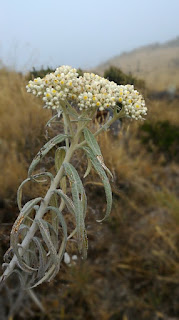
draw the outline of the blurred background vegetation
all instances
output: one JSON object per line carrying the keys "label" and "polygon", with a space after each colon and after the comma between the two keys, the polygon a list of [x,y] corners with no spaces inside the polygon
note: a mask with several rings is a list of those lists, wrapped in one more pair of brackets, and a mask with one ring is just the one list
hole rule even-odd
{"label": "blurred background vegetation", "polygon": [[[110,219],[102,224],[97,224],[96,219],[101,217],[105,209],[105,196],[101,183],[93,171],[85,181],[85,185],[88,197],[88,211],[86,221],[89,243],[88,259],[84,262],[79,259],[70,266],[63,263],[61,270],[53,282],[45,284],[37,288],[36,292],[46,311],[45,316],[29,298],[24,297],[24,303],[15,312],[14,319],[50,319],[73,320],[92,319],[111,320],[160,320],[178,319],[179,309],[179,231],[179,152],[179,122],[178,111],[179,103],[177,94],[172,95],[162,87],[166,93],[162,98],[160,90],[151,95],[154,90],[141,79],[114,66],[110,66],[105,69],[103,76],[120,84],[132,83],[144,93],[148,110],[147,121],[141,122],[124,120],[117,133],[110,130],[98,138],[106,164],[113,173],[115,178],[112,183],[113,197],[113,207]],[[46,141],[46,133],[44,127],[51,115],[50,111],[42,108],[42,101],[26,93],[25,87],[28,80],[38,76],[42,76],[54,70],[50,68],[38,70],[33,69],[27,76],[2,68],[0,72],[0,117],[1,121],[0,134],[1,151],[0,156],[0,232],[1,244],[0,249],[1,263],[4,252],[9,248],[9,236],[12,225],[18,214],[16,199],[16,194],[18,186],[27,175],[27,170],[32,159],[40,148]],[[31,186],[25,188],[24,197],[24,202],[42,191]],[[86,167],[85,159],[76,157],[74,161],[82,176]],[[71,256],[77,252],[76,241],[69,241],[67,252]],[[5,312],[4,307],[9,308],[4,294],[1,298],[1,312]],[[53,169],[54,163],[48,158],[45,163]]]}

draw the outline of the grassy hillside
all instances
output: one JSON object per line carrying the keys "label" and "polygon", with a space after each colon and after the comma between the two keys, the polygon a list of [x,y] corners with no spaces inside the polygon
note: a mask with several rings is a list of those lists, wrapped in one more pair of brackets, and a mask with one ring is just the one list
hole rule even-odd
{"label": "grassy hillside", "polygon": [[171,86],[179,87],[179,37],[176,39],[163,44],[156,44],[143,47],[134,50],[128,53],[124,53],[111,59],[95,68],[95,71],[102,75],[109,66],[114,66],[120,68],[127,73],[131,72],[134,75],[139,78],[145,78],[146,83],[149,88],[156,90],[164,90]]}

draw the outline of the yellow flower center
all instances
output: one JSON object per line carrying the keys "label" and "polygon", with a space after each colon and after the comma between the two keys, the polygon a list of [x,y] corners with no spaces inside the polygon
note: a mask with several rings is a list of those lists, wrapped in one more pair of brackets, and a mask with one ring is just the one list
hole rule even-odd
{"label": "yellow flower center", "polygon": [[121,96],[119,99],[119,102],[122,102],[123,100]]}
{"label": "yellow flower center", "polygon": [[94,95],[92,99],[93,99],[94,102],[96,99],[96,97]]}
{"label": "yellow flower center", "polygon": [[83,99],[86,100],[89,98],[86,96],[84,96]]}
{"label": "yellow flower center", "polygon": [[100,102],[98,102],[97,101],[96,106],[100,106]]}
{"label": "yellow flower center", "polygon": [[60,82],[63,86],[64,82],[62,79]]}

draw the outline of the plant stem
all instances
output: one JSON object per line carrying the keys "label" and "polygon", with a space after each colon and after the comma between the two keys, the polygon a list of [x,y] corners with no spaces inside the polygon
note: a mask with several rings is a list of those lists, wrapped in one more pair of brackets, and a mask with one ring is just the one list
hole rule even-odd
{"label": "plant stem", "polygon": [[[64,106],[62,106],[63,112],[64,127],[64,132],[67,136],[68,134],[68,126],[67,119],[66,110]],[[66,143],[66,147],[68,151],[69,148],[69,138],[67,138],[65,139]]]}
{"label": "plant stem", "polygon": [[[95,136],[99,135],[102,131],[104,131],[109,127],[111,127],[109,126],[117,120],[118,119],[122,117],[118,115],[120,114],[120,113],[116,115],[111,119],[110,119],[102,126],[94,133],[94,137]],[[81,148],[82,146],[86,145],[86,141],[84,139],[84,141],[77,145],[76,148],[77,149]]]}

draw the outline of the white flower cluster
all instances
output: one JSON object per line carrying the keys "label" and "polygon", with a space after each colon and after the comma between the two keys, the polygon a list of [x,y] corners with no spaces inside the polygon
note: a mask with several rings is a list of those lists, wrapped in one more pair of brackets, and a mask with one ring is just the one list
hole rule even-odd
{"label": "white flower cluster", "polygon": [[29,83],[26,87],[28,92],[32,92],[31,93],[37,96],[43,96],[43,100],[45,103],[45,107],[55,109],[60,109],[61,102],[66,100],[70,100],[77,99],[78,94],[81,90],[78,74],[76,69],[74,69],[69,66],[62,66],[57,68],[54,73],[47,74],[43,79],[37,78],[32,81],[29,81]]}
{"label": "white flower cluster", "polygon": [[99,108],[99,110],[103,110],[109,107],[113,109],[116,105],[121,104],[126,116],[137,120],[139,119],[143,119],[143,116],[147,114],[147,109],[145,106],[145,101],[135,88],[131,85],[118,85],[114,82],[108,80],[93,73],[84,73],[84,75],[79,77],[77,70],[67,66],[58,67],[55,72],[45,76],[43,79],[37,78],[27,84],[27,91],[37,96],[43,96],[43,100],[45,103],[45,107],[60,110],[62,102],[75,100],[76,105],[78,106],[80,110]]}
{"label": "white flower cluster", "polygon": [[109,107],[114,107],[116,104],[115,97],[114,93],[117,86],[118,85],[113,82],[111,82],[108,80],[92,73],[84,73],[83,77],[81,77],[81,80],[83,91],[78,97],[80,110],[85,109],[94,108],[98,107],[101,111]]}
{"label": "white flower cluster", "polygon": [[145,102],[143,98],[136,89],[135,91],[133,85],[120,85],[119,87],[118,85],[119,90],[116,91],[117,101],[123,105],[124,111],[126,116],[137,120],[140,119],[144,119],[143,116],[147,115],[147,107],[145,106]]}

